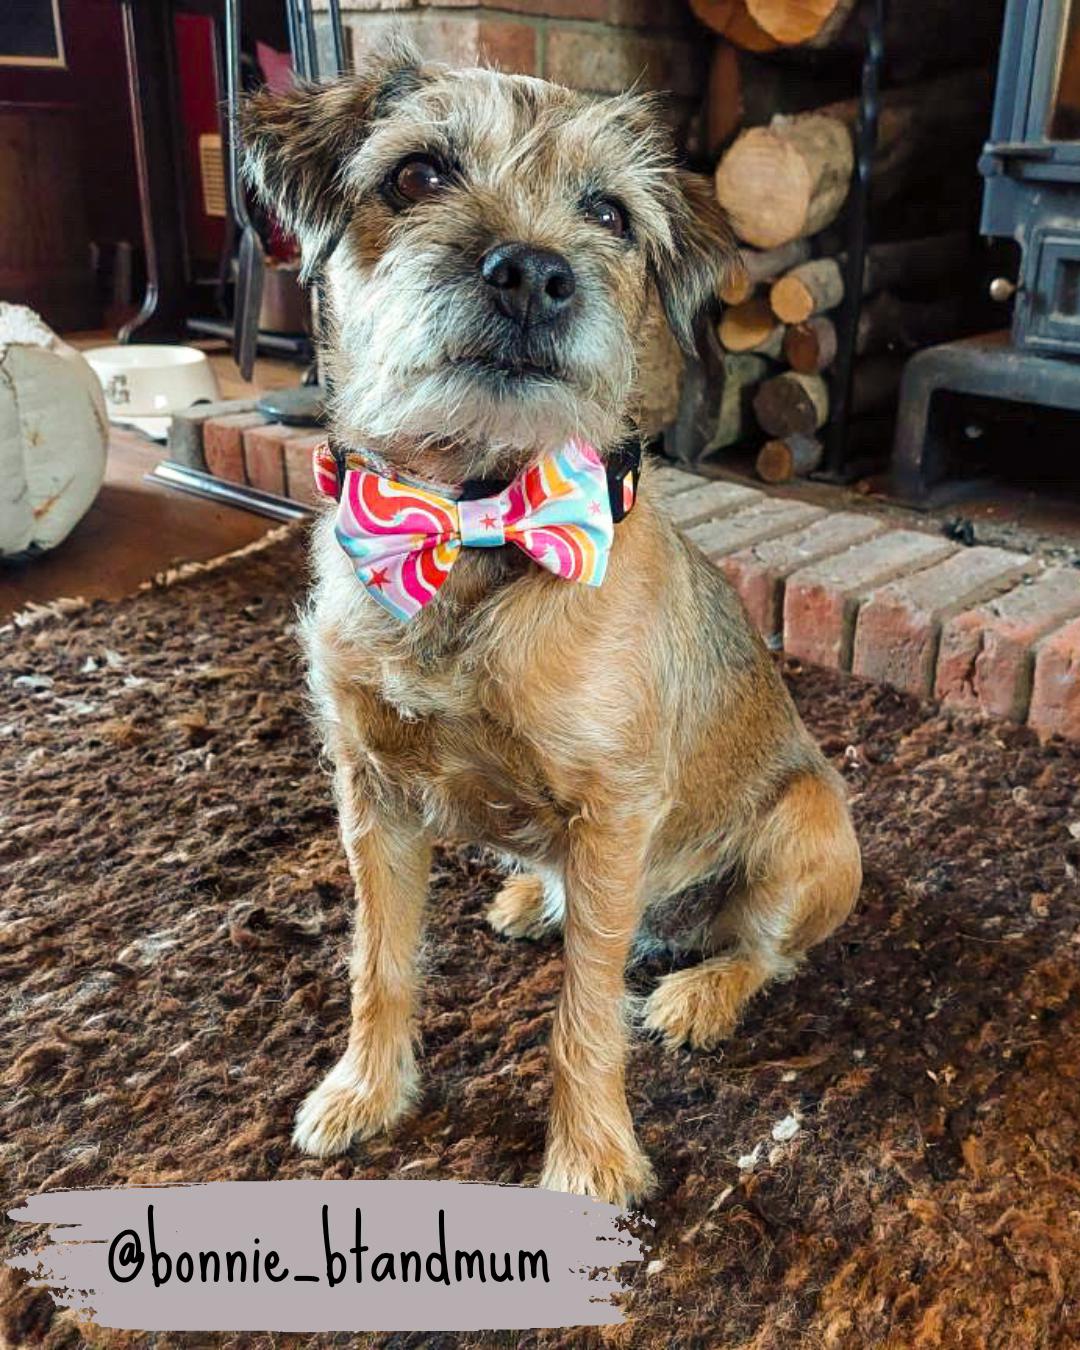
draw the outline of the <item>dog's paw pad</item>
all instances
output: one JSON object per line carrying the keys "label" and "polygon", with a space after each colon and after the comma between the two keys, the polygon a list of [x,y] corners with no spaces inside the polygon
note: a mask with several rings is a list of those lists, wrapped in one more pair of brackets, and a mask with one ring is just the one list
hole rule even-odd
{"label": "dog's paw pad", "polygon": [[347,1151],[354,1140],[367,1138],[390,1127],[407,1109],[412,1094],[405,1088],[375,1090],[343,1059],[306,1098],[297,1113],[292,1139],[295,1146],[312,1156],[330,1156]]}

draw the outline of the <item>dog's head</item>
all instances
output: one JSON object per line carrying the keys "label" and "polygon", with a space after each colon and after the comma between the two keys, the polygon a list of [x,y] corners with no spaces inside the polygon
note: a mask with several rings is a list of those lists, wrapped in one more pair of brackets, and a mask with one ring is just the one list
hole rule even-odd
{"label": "dog's head", "polygon": [[350,80],[250,98],[242,122],[248,175],[260,196],[299,240],[306,274],[325,274],[327,346],[337,431],[345,440],[389,449],[397,461],[438,452],[445,479],[489,473],[577,433],[603,448],[621,436],[635,374],[635,346],[648,306],[658,298],[680,344],[691,347],[693,321],[733,252],[729,230],[708,183],[676,168],[671,143],[648,98],[629,95],[598,101],[533,78],[423,64],[411,48],[395,42]]}

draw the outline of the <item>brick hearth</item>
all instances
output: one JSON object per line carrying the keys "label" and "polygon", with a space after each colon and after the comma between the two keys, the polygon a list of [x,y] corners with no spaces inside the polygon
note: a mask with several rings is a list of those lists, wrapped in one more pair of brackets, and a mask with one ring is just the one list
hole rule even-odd
{"label": "brick hearth", "polygon": [[[833,511],[732,482],[712,480],[666,465],[653,469],[653,480],[673,521],[693,539],[740,593],[756,626],[770,645],[797,659],[850,672],[960,709],[1027,723],[1042,737],[1058,734],[1080,741],[1080,569],[1044,565],[1038,558],[997,548],[962,546],[931,532],[895,528],[868,512]],[[308,430],[267,423],[249,404],[229,403],[176,418],[170,441],[171,457],[189,466],[311,506],[316,502],[310,471],[311,450],[320,438]]]}

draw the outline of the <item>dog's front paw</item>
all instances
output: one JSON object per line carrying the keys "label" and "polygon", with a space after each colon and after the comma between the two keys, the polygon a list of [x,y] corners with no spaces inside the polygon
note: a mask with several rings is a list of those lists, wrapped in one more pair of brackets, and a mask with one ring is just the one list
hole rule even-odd
{"label": "dog's front paw", "polygon": [[297,1113],[292,1140],[303,1152],[316,1156],[328,1156],[346,1151],[354,1139],[364,1139],[390,1127],[407,1110],[415,1093],[414,1080],[406,1074],[397,1082],[382,1086],[374,1084],[359,1071],[346,1055],[326,1076],[304,1101]]}
{"label": "dog's front paw", "polygon": [[549,1146],[540,1183],[541,1188],[595,1197],[625,1209],[641,1201],[655,1189],[656,1178],[648,1159],[633,1143],[628,1147],[604,1151],[591,1147],[553,1144]]}

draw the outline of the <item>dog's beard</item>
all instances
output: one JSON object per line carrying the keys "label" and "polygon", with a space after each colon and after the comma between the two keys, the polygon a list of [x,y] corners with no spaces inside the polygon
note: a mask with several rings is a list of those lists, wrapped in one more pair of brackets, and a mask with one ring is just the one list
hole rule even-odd
{"label": "dog's beard", "polygon": [[444,475],[448,479],[482,475],[544,450],[557,449],[575,436],[604,447],[621,435],[622,412],[635,376],[632,348],[619,313],[599,286],[565,331],[540,330],[525,340],[492,311],[472,279],[440,277],[441,258],[422,259],[413,254],[406,269],[379,264],[367,278],[346,271],[334,278],[335,345],[331,357],[335,390],[333,411],[339,435],[353,443],[410,448],[453,447]]}

